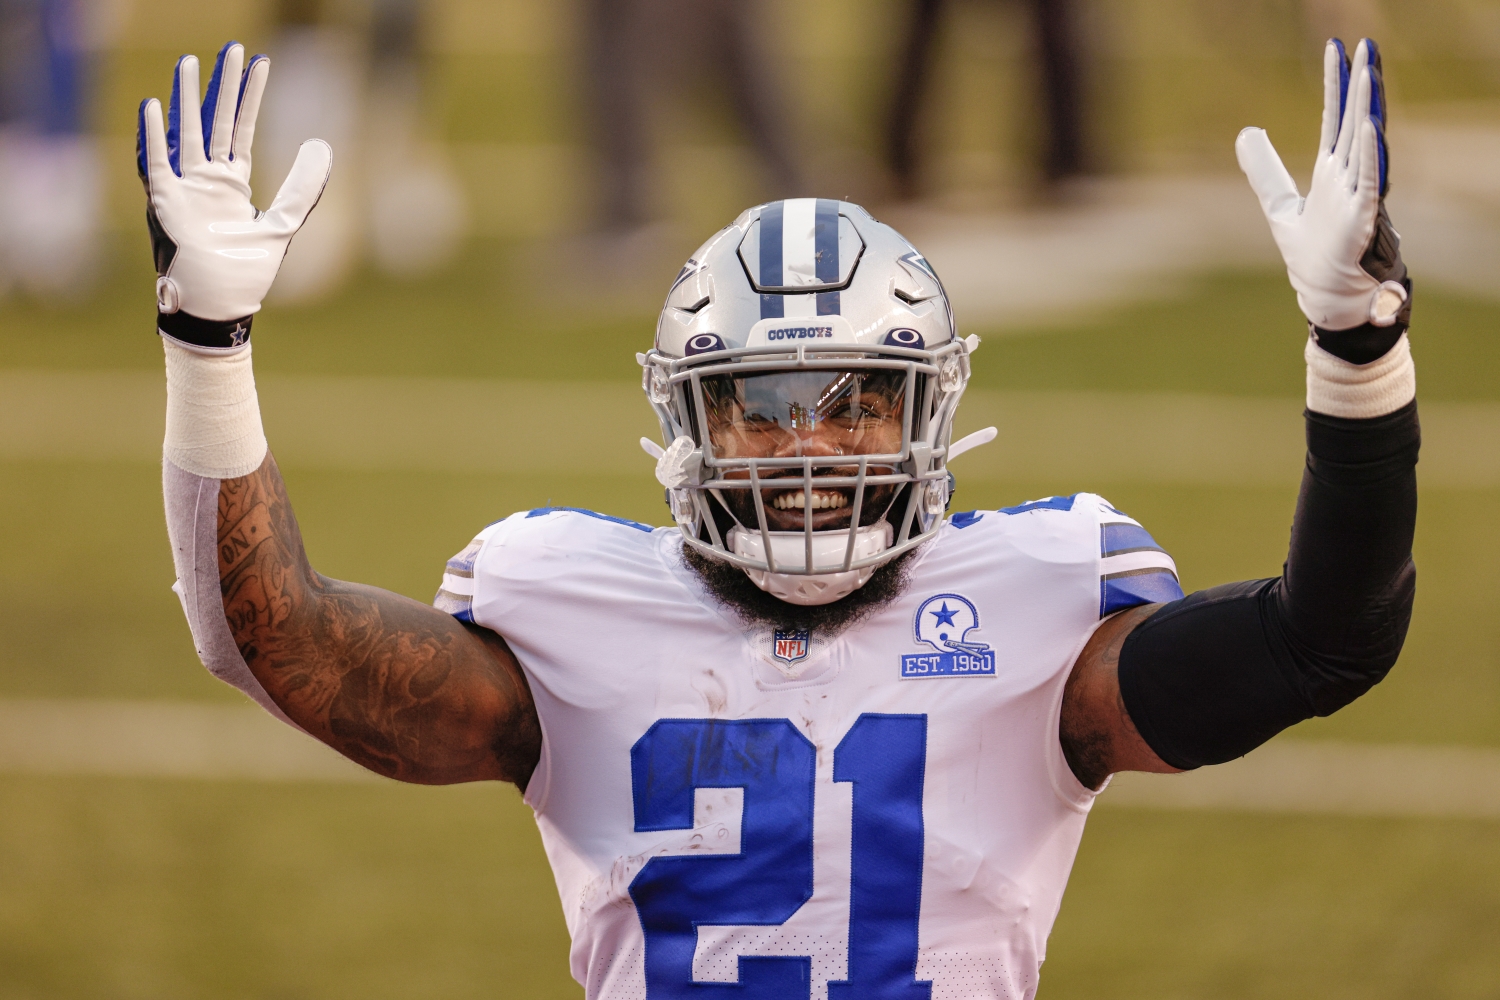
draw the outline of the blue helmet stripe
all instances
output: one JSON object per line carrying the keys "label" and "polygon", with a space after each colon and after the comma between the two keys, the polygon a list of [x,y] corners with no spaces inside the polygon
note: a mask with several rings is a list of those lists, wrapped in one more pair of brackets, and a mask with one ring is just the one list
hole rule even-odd
{"label": "blue helmet stripe", "polygon": [[762,212],[760,221],[759,260],[760,265],[759,284],[763,287],[777,287],[783,285],[783,224],[784,202],[779,201],[767,205]]}
{"label": "blue helmet stripe", "polygon": [[[762,212],[760,220],[759,245],[759,284],[764,287],[781,285],[783,272],[783,225],[784,203],[779,201],[767,205]],[[760,314],[762,319],[783,318],[785,314],[785,304],[782,295],[762,293],[760,297]]]}
{"label": "blue helmet stripe", "polygon": [[839,246],[839,225],[838,202],[830,199],[817,199],[815,221],[815,276],[820,283],[836,284],[840,275]]}

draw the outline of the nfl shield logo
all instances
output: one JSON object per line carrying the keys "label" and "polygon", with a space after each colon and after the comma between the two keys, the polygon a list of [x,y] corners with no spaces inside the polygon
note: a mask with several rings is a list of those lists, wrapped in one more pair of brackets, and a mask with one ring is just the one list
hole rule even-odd
{"label": "nfl shield logo", "polygon": [[789,630],[777,629],[774,633],[774,646],[773,653],[776,658],[790,664],[807,657],[809,642],[809,629]]}

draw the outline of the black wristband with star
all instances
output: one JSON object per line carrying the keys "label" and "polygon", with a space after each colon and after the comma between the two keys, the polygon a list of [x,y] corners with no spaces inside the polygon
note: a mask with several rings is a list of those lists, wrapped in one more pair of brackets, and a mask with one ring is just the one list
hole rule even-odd
{"label": "black wristband with star", "polygon": [[213,321],[200,318],[181,311],[172,313],[158,313],[157,329],[159,333],[190,349],[208,352],[231,352],[243,347],[249,343],[253,314],[227,321]]}

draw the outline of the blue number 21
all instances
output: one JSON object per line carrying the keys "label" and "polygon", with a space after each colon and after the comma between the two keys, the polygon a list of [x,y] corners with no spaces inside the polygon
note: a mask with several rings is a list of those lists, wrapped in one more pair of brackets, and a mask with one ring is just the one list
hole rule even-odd
{"label": "blue number 21", "polygon": [[[811,958],[805,956],[739,957],[738,983],[694,983],[692,969],[698,925],[776,925],[785,922],[812,896],[815,748],[787,719],[701,720],[670,719],[657,722],[631,749],[636,832],[692,829],[695,788],[743,788],[740,855],[667,856],[651,858],[629,886],[645,935],[645,973],[649,1000],[804,1000],[810,994]],[[922,715],[862,714],[834,751],[834,781],[853,783],[853,805],[848,980],[828,983],[830,1000],[930,1000],[931,984],[915,980],[924,836],[922,802],[926,744],[926,717]]]}

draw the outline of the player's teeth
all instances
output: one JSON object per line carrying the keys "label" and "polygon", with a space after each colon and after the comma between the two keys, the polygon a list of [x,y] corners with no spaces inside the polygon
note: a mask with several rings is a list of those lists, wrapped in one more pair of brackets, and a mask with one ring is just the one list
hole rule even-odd
{"label": "player's teeth", "polygon": [[[813,493],[813,510],[834,510],[849,505],[849,498],[841,493]],[[803,510],[807,505],[807,495],[803,493],[782,493],[770,503],[778,510]]]}
{"label": "player's teeth", "polygon": [[[840,493],[831,494],[819,492],[814,492],[811,505],[814,510],[823,509],[839,509],[848,505],[848,499]],[[778,510],[801,509],[806,509],[806,496],[802,493],[788,493],[777,496],[773,501],[773,506]]]}

